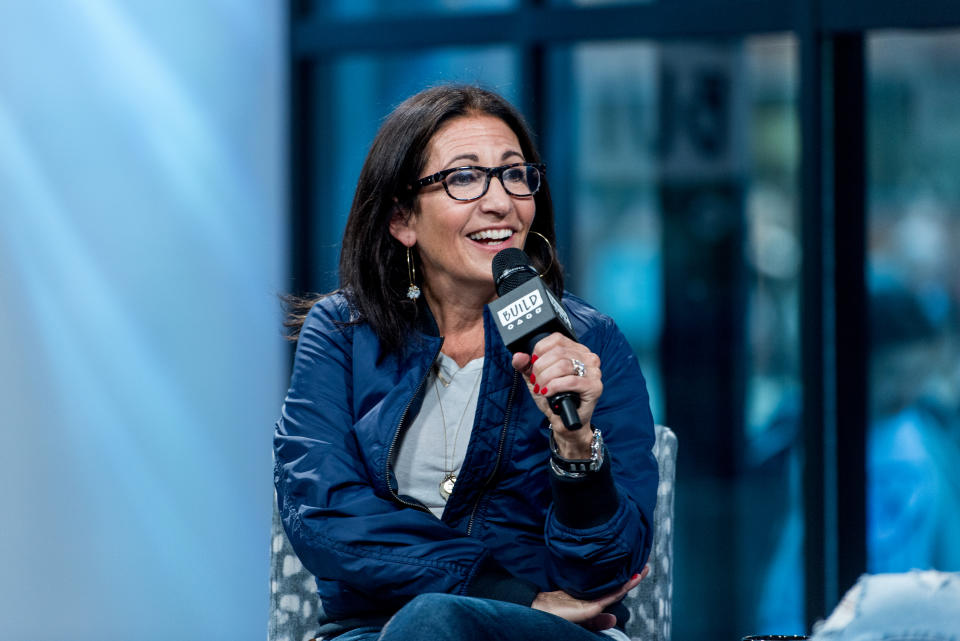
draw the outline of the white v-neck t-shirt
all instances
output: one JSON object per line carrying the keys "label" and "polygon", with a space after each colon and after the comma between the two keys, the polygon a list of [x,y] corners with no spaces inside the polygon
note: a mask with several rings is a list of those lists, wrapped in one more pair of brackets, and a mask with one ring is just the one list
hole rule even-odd
{"label": "white v-neck t-shirt", "polygon": [[483,357],[472,360],[460,368],[452,358],[440,353],[426,381],[424,398],[420,411],[402,437],[394,465],[399,494],[415,498],[426,506],[439,518],[442,514],[446,501],[440,491],[440,485],[449,473],[458,474],[465,455],[473,427],[483,366]]}

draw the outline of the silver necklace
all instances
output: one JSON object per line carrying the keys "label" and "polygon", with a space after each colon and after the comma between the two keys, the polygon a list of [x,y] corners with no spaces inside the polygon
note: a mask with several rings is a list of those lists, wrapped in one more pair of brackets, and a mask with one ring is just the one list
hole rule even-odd
{"label": "silver necklace", "polygon": [[439,377],[435,378],[434,385],[442,420],[444,439],[444,475],[439,485],[440,496],[446,501],[452,493],[457,479],[456,469],[449,460],[456,455],[456,446],[465,415],[478,385],[482,372],[482,368],[477,374],[471,391],[457,425],[453,445],[453,452],[448,456],[446,420],[437,384]]}

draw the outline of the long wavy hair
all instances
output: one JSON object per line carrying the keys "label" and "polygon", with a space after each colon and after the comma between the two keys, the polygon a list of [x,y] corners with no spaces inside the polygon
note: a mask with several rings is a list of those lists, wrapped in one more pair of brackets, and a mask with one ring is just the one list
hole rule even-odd
{"label": "long wavy hair", "polygon": [[[417,320],[418,305],[406,297],[409,280],[405,247],[390,234],[390,220],[398,210],[417,213],[416,194],[407,188],[420,177],[428,159],[429,143],[440,128],[453,118],[475,115],[489,115],[502,120],[516,135],[526,162],[541,162],[525,120],[514,107],[498,94],[476,86],[444,85],[424,90],[405,100],[390,113],[377,133],[362,168],[344,232],[339,262],[340,290],[346,295],[353,309],[352,322],[367,322],[388,351],[401,348]],[[551,247],[556,245],[553,208],[548,182],[544,180],[534,197],[536,212],[531,230],[542,234],[551,243],[533,242],[526,250],[548,287],[559,297],[563,289],[562,267]],[[290,338],[296,338],[307,314],[314,303],[329,294],[287,298],[290,314],[285,324],[290,330]],[[420,266],[414,251],[415,268]]]}

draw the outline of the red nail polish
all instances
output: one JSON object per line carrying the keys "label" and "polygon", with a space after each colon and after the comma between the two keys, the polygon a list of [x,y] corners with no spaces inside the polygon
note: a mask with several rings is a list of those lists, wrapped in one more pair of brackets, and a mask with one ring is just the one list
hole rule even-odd
{"label": "red nail polish", "polygon": [[634,574],[631,578],[631,580],[633,580],[637,579],[640,575],[638,574]]}
{"label": "red nail polish", "polygon": [[531,363],[535,363],[538,358],[539,357],[535,354],[534,353],[531,357]]}
{"label": "red nail polish", "polygon": [[539,385],[535,384],[533,389],[534,393],[539,393]]}
{"label": "red nail polish", "polygon": [[545,386],[541,391],[542,394],[545,395],[547,394],[547,389]]}
{"label": "red nail polish", "polygon": [[530,382],[532,383],[536,383],[536,379],[534,374],[532,372],[530,375]]}

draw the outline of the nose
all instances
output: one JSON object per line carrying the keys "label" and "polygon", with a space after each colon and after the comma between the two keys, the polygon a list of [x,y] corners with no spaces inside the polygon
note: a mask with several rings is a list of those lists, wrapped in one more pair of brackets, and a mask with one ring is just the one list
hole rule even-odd
{"label": "nose", "polygon": [[498,177],[491,177],[487,192],[479,199],[479,204],[482,211],[503,217],[509,213],[513,206],[513,199],[506,191],[501,181]]}

